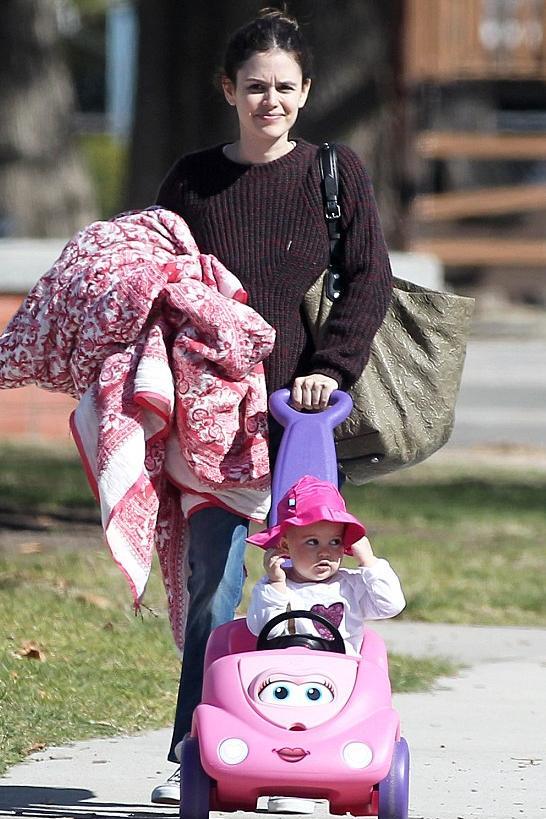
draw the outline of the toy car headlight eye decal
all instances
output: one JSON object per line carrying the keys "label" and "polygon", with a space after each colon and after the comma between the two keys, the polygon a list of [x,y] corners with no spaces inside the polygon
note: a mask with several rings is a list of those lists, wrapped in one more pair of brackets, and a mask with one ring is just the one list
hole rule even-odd
{"label": "toy car headlight eye decal", "polygon": [[350,742],[345,745],[342,751],[343,758],[348,767],[355,769],[362,769],[368,767],[373,758],[373,754],[371,748],[364,743],[358,742]]}
{"label": "toy car headlight eye decal", "polygon": [[242,740],[238,738],[229,738],[222,741],[218,748],[218,754],[221,760],[225,763],[231,765],[239,764],[245,760],[249,751],[247,744]]}
{"label": "toy car headlight eye decal", "polygon": [[269,704],[299,707],[318,705],[322,705],[332,702],[334,695],[331,685],[321,681],[307,682],[300,684],[287,680],[275,680],[266,682],[259,692],[258,697],[260,701]]}
{"label": "toy car headlight eye decal", "polygon": [[285,680],[267,681],[261,689],[258,696],[260,701],[270,704],[284,704],[286,705],[293,704],[289,701],[294,697],[297,687],[293,682]]}
{"label": "toy car headlight eye decal", "polygon": [[334,698],[334,694],[332,690],[328,685],[321,683],[315,683],[303,686],[306,699],[309,702],[306,704],[325,704],[331,702]]}

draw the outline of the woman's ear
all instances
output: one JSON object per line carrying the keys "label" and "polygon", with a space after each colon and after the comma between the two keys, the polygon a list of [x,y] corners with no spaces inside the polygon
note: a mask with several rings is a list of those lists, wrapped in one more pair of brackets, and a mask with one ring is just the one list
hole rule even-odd
{"label": "woman's ear", "polygon": [[226,100],[231,106],[235,106],[235,87],[233,82],[225,75],[221,79],[221,83],[223,92]]}
{"label": "woman's ear", "polygon": [[311,85],[311,78],[304,81],[302,88],[302,91],[300,95],[300,99],[298,105],[299,108],[303,108],[306,103]]}

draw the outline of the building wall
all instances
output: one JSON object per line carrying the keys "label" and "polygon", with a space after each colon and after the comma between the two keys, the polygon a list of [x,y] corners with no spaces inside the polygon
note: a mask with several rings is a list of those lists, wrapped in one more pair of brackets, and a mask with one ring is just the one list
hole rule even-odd
{"label": "building wall", "polygon": [[546,80],[546,0],[517,0],[511,3],[474,0],[405,0],[406,19],[404,31],[405,77],[410,83],[427,81],[437,83],[461,80]]}
{"label": "building wall", "polygon": [[[46,391],[33,386],[10,390],[0,390],[0,440],[28,440],[68,443],[70,439],[68,419],[77,402],[71,397]],[[0,331],[3,331],[11,316],[15,313],[24,297],[20,295],[0,294]]]}

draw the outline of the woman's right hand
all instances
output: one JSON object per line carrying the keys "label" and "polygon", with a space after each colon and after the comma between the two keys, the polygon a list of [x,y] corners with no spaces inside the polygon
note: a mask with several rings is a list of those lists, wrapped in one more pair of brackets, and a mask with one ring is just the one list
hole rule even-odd
{"label": "woman's right hand", "polygon": [[339,388],[338,382],[331,377],[318,373],[296,378],[292,387],[291,396],[291,400],[293,407],[297,410],[322,411],[328,407],[330,397],[333,392]]}

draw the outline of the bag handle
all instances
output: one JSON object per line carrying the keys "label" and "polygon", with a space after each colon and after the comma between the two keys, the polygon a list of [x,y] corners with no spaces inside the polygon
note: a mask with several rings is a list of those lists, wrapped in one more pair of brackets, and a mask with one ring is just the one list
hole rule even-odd
{"label": "bag handle", "polygon": [[326,278],[326,294],[330,300],[337,300],[341,295],[341,267],[339,258],[340,254],[340,224],[341,212],[338,199],[339,189],[339,183],[336,145],[324,142],[319,151],[319,161],[322,184],[322,190],[325,220],[327,225],[330,244],[330,255],[328,271]]}

